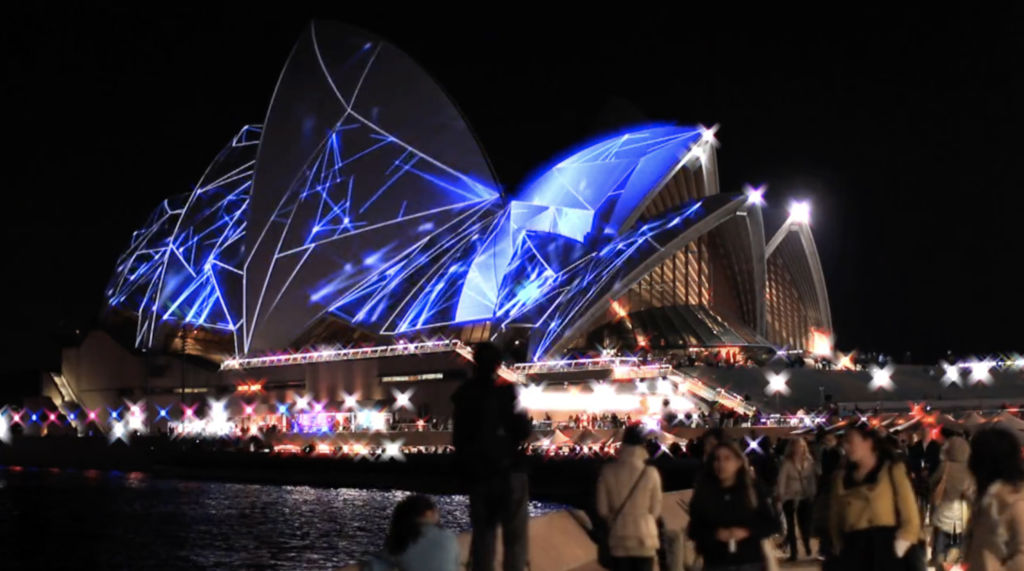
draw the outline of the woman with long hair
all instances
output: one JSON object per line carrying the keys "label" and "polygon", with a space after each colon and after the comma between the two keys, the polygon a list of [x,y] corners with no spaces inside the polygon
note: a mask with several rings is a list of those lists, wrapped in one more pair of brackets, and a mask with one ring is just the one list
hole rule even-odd
{"label": "woman with long hair", "polygon": [[703,471],[695,487],[690,506],[689,537],[695,542],[697,552],[703,557],[704,569],[710,571],[718,569],[746,570],[762,569],[768,563],[761,541],[776,531],[777,521],[768,497],[755,483],[746,457],[734,442],[719,442],[711,450]]}
{"label": "woman with long hair", "polygon": [[987,428],[976,433],[972,439],[968,466],[976,481],[978,498],[967,526],[966,543],[964,554],[965,567],[971,571],[987,571],[999,569],[1024,570],[1024,468],[1021,463],[1021,446],[1016,436],[1007,430],[999,428]]}
{"label": "woman with long hair", "polygon": [[920,533],[920,517],[914,492],[904,464],[895,460],[882,435],[866,426],[859,425],[847,430],[842,442],[848,461],[845,469],[837,472],[833,483],[830,510],[830,526],[836,558],[828,562],[829,569],[872,569],[880,571],[923,567],[924,561],[919,550],[910,548],[918,542]]}
{"label": "woman with long hair", "polygon": [[970,509],[970,503],[974,495],[974,484],[967,464],[970,454],[970,444],[961,436],[954,436],[947,439],[941,451],[941,463],[931,479],[930,483],[932,511],[931,522],[933,528],[932,561],[939,568],[945,561],[950,547],[958,544],[958,539],[964,532]]}
{"label": "woman with long hair", "polygon": [[460,557],[455,535],[439,526],[439,513],[436,505],[430,497],[416,494],[406,497],[395,507],[385,544],[385,551],[390,560],[402,571],[456,571],[460,565]]}
{"label": "woman with long hair", "polygon": [[778,493],[786,519],[787,531],[786,538],[789,548],[789,561],[797,561],[797,540],[796,533],[798,524],[805,551],[808,557],[812,556],[810,543],[812,515],[812,503],[817,492],[816,471],[806,440],[800,438],[791,439],[786,449],[785,456],[778,476]]}

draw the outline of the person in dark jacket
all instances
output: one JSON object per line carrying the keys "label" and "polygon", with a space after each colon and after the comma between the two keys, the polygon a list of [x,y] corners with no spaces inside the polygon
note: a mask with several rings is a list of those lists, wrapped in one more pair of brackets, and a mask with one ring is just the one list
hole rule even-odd
{"label": "person in dark jacket", "polygon": [[473,570],[493,570],[497,525],[502,527],[504,571],[525,570],[527,561],[528,487],[524,444],[531,431],[531,423],[525,412],[519,410],[515,386],[499,381],[497,371],[501,364],[501,351],[492,343],[481,343],[474,346],[474,374],[456,390],[452,397],[454,403],[452,440],[455,448],[455,466],[470,500],[470,521],[472,528],[470,559]]}
{"label": "person in dark jacket", "polygon": [[695,543],[697,552],[703,557],[705,570],[725,569],[744,570],[762,569],[767,563],[762,541],[777,531],[778,519],[766,494],[751,475],[747,459],[736,444],[729,442],[720,442],[712,450],[709,460],[695,488],[691,502],[688,535]]}

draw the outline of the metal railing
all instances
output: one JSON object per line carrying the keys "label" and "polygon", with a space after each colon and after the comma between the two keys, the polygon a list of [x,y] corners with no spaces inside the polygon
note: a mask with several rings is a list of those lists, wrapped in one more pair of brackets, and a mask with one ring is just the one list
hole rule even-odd
{"label": "metal railing", "polygon": [[301,352],[289,354],[244,358],[229,358],[221,364],[221,370],[227,370],[281,366],[300,364],[369,359],[407,355],[418,355],[453,351],[471,359],[473,350],[458,340],[447,340],[419,343],[410,343],[360,348],[351,348]]}

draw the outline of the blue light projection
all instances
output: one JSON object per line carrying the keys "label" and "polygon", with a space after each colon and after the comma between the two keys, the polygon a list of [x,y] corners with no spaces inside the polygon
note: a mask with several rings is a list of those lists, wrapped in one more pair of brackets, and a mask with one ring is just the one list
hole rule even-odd
{"label": "blue light projection", "polygon": [[[704,129],[658,126],[639,129],[601,140],[568,156],[530,182],[502,209],[498,192],[439,165],[355,117],[343,119],[326,138],[303,177],[282,199],[270,222],[281,227],[264,293],[267,308],[312,306],[314,319],[327,314],[379,334],[399,334],[437,326],[486,320],[501,328],[515,322],[535,326],[538,336],[532,352],[540,355],[555,341],[569,319],[596,301],[592,294],[655,242],[652,237],[694,216],[699,204],[636,228],[626,227],[661,185],[707,138]],[[259,128],[246,127],[214,163],[201,185],[189,197],[166,201],[133,240],[132,247],[122,258],[108,294],[112,305],[137,308],[140,315],[138,344],[151,344],[157,323],[164,318],[233,332],[238,353],[245,352],[241,337],[245,217]],[[305,266],[312,266],[318,280],[298,279]],[[248,160],[224,158],[242,148]]]}
{"label": "blue light projection", "polygon": [[252,125],[243,128],[213,161],[193,192],[165,201],[151,216],[144,229],[135,233],[129,248],[119,259],[106,293],[109,305],[138,312],[139,318],[136,339],[137,346],[152,346],[159,322],[166,320],[194,324],[235,332],[239,324],[243,245],[249,189],[261,127]]}
{"label": "blue light projection", "polygon": [[[381,332],[397,332],[437,325],[445,313],[454,314],[452,290],[457,291],[465,271],[460,267],[461,255],[489,225],[496,211],[500,193],[458,173],[447,169],[351,115],[333,130],[302,183],[282,201],[273,218],[282,228],[258,315],[265,320],[272,311],[311,305],[322,308],[303,327],[327,312],[359,326]],[[291,285],[310,283],[313,275],[311,292]]]}
{"label": "blue light projection", "polygon": [[571,312],[566,297],[577,287],[589,287],[606,262],[625,250],[644,251],[644,238],[633,225],[656,194],[681,166],[703,158],[714,142],[713,129],[660,124],[643,126],[592,141],[565,155],[515,192],[503,197],[483,150],[457,108],[429,74],[396,47],[370,33],[335,22],[312,22],[302,32],[283,69],[263,126],[245,127],[218,156],[192,193],[163,202],[121,257],[107,291],[109,304],[138,313],[137,346],[156,346],[160,322],[196,324],[231,334],[238,354],[282,349],[299,342],[315,323],[329,317],[375,335],[393,335],[454,324],[487,321],[500,328],[515,323],[531,323],[555,336]]}
{"label": "blue light projection", "polygon": [[514,317],[558,282],[556,266],[569,266],[588,250],[560,244],[562,237],[595,249],[618,235],[652,195],[704,140],[708,131],[702,128],[659,125],[636,129],[587,145],[553,165],[524,187],[510,203],[496,232],[492,233],[485,247],[474,259],[459,302],[456,321]]}
{"label": "blue light projection", "polygon": [[579,323],[584,313],[593,308],[607,308],[612,300],[622,294],[611,290],[616,287],[628,288],[625,277],[668,248],[669,244],[689,229],[698,221],[717,209],[705,207],[705,200],[700,200],[685,205],[631,230],[598,250],[590,252],[562,274],[556,288],[550,288],[543,297],[536,300],[531,308],[530,323],[533,327],[531,334],[530,353],[534,356],[546,355],[554,344],[564,339],[570,327]]}

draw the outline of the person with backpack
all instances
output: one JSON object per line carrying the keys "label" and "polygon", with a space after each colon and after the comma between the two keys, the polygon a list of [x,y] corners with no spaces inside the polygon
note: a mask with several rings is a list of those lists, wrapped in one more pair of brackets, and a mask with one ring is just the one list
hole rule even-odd
{"label": "person with backpack", "polygon": [[455,449],[455,468],[470,499],[470,522],[472,529],[470,552],[471,568],[475,571],[494,569],[497,527],[501,525],[503,545],[503,570],[508,571],[521,571],[526,568],[528,553],[527,537],[528,517],[528,478],[524,445],[532,430],[528,415],[519,409],[516,386],[498,380],[497,371],[502,362],[501,350],[492,343],[474,344],[474,373],[452,395],[454,405],[452,442]]}
{"label": "person with backpack", "polygon": [[625,429],[621,446],[616,460],[604,466],[597,482],[596,509],[607,530],[606,546],[610,561],[602,562],[610,564],[612,571],[648,571],[653,569],[656,555],[660,545],[657,520],[661,513],[662,503],[662,483],[659,471],[647,465],[648,455],[643,429],[638,425],[632,425]]}

